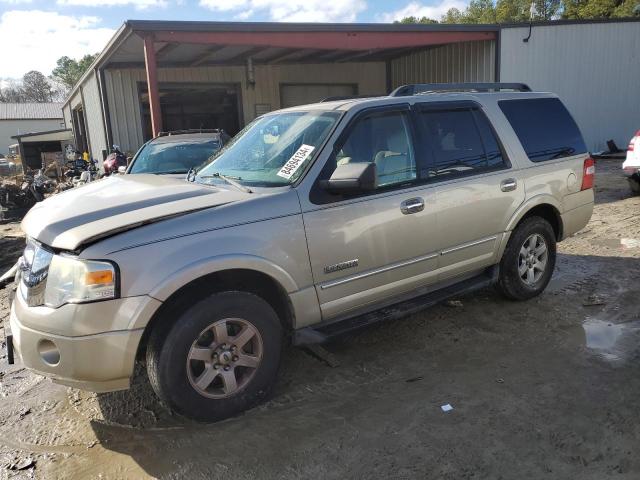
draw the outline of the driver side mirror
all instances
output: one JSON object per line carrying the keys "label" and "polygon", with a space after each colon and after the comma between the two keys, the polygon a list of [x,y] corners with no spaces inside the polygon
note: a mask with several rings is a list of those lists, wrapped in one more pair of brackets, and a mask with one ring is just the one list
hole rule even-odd
{"label": "driver side mirror", "polygon": [[374,190],[377,186],[377,177],[376,164],[372,162],[350,163],[337,166],[330,178],[327,180],[321,180],[320,187],[332,193],[355,193]]}

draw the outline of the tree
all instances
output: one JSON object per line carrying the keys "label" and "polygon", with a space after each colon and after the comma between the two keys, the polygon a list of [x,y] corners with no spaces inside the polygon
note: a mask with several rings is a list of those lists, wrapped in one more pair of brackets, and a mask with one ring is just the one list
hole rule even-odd
{"label": "tree", "polygon": [[534,7],[534,11],[532,17],[533,20],[553,20],[558,18],[562,8],[561,0],[533,0]]}
{"label": "tree", "polygon": [[483,24],[489,24],[496,23],[496,9],[492,0],[471,0],[465,11],[464,18],[464,23]]}
{"label": "tree", "polygon": [[632,16],[640,17],[640,0],[627,0],[620,3],[614,10],[611,17],[634,17]]}
{"label": "tree", "polygon": [[436,24],[439,22],[436,20],[432,19],[425,16],[421,17],[421,18],[413,16],[409,16],[411,17],[406,17],[402,19],[399,21],[394,21],[394,23],[405,24]]}
{"label": "tree", "polygon": [[5,103],[21,103],[25,101],[23,92],[21,86],[13,79],[7,80],[8,85],[4,88],[0,90],[0,102]]}
{"label": "tree", "polygon": [[32,102],[51,102],[54,94],[53,90],[46,76],[39,72],[34,70],[26,73],[23,77],[22,82],[22,87],[21,87],[25,100],[23,101]]}
{"label": "tree", "polygon": [[52,72],[52,78],[64,85],[66,89],[71,90],[94,61],[97,58],[98,54],[91,55],[86,55],[79,60],[73,59],[67,56],[60,57],[57,61],[57,65]]}
{"label": "tree", "polygon": [[442,18],[441,23],[453,24],[466,23],[463,20],[464,14],[459,9],[455,8],[450,8]]}
{"label": "tree", "polygon": [[496,19],[497,23],[517,23],[530,21],[530,2],[527,0],[497,0],[496,5]]}

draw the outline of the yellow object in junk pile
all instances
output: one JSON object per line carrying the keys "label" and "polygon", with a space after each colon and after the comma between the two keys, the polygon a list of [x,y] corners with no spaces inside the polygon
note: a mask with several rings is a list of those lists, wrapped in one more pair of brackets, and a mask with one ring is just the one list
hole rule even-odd
{"label": "yellow object in junk pile", "polygon": [[82,155],[85,162],[89,162],[89,153],[85,151]]}

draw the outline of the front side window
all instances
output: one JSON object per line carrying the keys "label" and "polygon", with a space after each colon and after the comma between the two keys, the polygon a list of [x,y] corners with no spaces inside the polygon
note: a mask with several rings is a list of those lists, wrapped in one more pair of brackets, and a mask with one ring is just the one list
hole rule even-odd
{"label": "front side window", "polygon": [[288,112],[267,115],[257,119],[238,134],[203,167],[197,173],[196,182],[209,183],[222,176],[227,177],[247,186],[270,187],[284,186],[292,183],[299,178],[306,166],[315,158],[322,144],[337,123],[341,115],[337,112]]}
{"label": "front side window", "polygon": [[422,110],[419,114],[428,144],[433,156],[433,161],[429,173],[429,177],[442,177],[468,175],[498,168],[504,168],[506,163],[501,150],[487,119],[481,114],[473,109],[461,109],[449,111],[429,110]]}
{"label": "front side window", "polygon": [[382,187],[409,182],[416,178],[416,170],[415,157],[411,140],[408,115],[403,112],[382,112],[369,115],[358,120],[352,128],[336,154],[336,166],[350,163],[367,162],[373,162],[376,166],[378,187]]}
{"label": "front side window", "polygon": [[577,125],[560,100],[556,98],[532,98],[534,99],[510,100],[505,100],[497,102],[513,128],[529,159],[534,162],[539,162],[567,157],[588,152],[586,146]]}

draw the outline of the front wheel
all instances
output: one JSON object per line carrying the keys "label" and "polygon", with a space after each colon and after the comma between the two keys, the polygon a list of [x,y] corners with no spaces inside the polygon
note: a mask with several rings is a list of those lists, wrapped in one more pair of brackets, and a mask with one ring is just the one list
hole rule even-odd
{"label": "front wheel", "polygon": [[259,296],[243,292],[225,292],[212,295],[196,303],[171,324],[159,327],[151,333],[147,350],[147,369],[151,385],[157,394],[167,406],[181,415],[200,421],[209,422],[221,420],[238,414],[256,405],[269,394],[276,379],[282,345],[282,328],[279,318],[271,306]]}
{"label": "front wheel", "polygon": [[526,300],[537,296],[545,289],[551,278],[555,266],[556,256],[556,242],[555,233],[548,221],[540,217],[530,217],[522,222],[514,231],[507,245],[500,264],[500,272],[497,286],[500,292],[509,299],[518,300]]}

